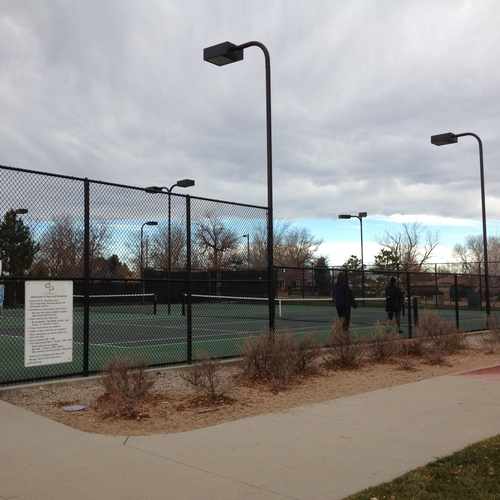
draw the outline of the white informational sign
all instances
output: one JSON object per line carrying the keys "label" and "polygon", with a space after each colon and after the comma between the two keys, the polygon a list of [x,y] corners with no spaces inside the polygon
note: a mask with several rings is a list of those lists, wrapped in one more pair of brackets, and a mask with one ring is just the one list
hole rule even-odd
{"label": "white informational sign", "polygon": [[26,281],[25,286],[25,366],[29,367],[71,362],[73,353],[73,281]]}

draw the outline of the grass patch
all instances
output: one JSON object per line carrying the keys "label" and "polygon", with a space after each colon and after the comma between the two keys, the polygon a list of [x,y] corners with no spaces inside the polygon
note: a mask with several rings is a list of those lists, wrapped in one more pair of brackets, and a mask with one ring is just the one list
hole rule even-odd
{"label": "grass patch", "polygon": [[345,500],[369,500],[375,498],[379,500],[395,499],[400,500],[410,499],[415,500],[491,500],[500,498],[500,484],[498,480],[500,473],[500,435],[470,446],[454,454],[431,463],[428,465],[410,472],[392,481],[351,496]]}

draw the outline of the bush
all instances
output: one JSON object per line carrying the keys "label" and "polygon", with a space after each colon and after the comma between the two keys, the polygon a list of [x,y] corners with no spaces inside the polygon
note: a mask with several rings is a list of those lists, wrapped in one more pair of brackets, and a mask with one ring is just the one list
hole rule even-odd
{"label": "bush", "polygon": [[420,357],[425,354],[425,347],[424,342],[422,338],[417,337],[413,339],[405,341],[404,346],[405,351],[409,356]]}
{"label": "bush", "polygon": [[306,375],[314,373],[317,371],[316,361],[320,354],[320,347],[312,336],[306,335],[296,345],[296,373],[299,375]]}
{"label": "bush", "polygon": [[498,350],[500,346],[500,328],[496,319],[493,315],[488,321],[488,326],[489,332],[482,337],[482,343],[485,349],[486,353],[491,354],[495,354]]}
{"label": "bush", "polygon": [[455,332],[445,337],[445,349],[448,354],[453,354],[460,351],[467,349],[466,337],[464,333],[460,331],[455,331]]}
{"label": "bush", "polygon": [[441,337],[456,332],[455,325],[451,322],[432,312],[423,312],[420,317],[416,331],[417,337],[425,338],[429,339],[435,337]]}
{"label": "bush", "polygon": [[400,337],[398,332],[398,328],[396,323],[392,321],[384,321],[376,323],[375,332],[370,347],[370,354],[373,360],[377,362],[387,362],[400,352]]}
{"label": "bush", "polygon": [[425,358],[428,364],[435,365],[441,365],[445,364],[446,360],[446,354],[442,347],[443,346],[434,345],[429,348],[425,353]]}
{"label": "bush", "polygon": [[416,369],[415,364],[411,356],[412,356],[410,351],[411,347],[411,343],[405,341],[401,346],[400,350],[399,367],[402,370],[408,371],[412,371]]}
{"label": "bush", "polygon": [[353,341],[349,332],[344,330],[343,325],[341,321],[335,321],[332,328],[332,339],[329,347],[331,347],[326,356],[325,363],[325,367],[333,369],[354,369],[359,368],[362,362],[364,354],[364,348],[361,343]]}
{"label": "bush", "polygon": [[99,398],[96,405],[101,409],[106,417],[112,417],[135,418],[140,417],[140,411],[141,405],[145,400],[154,384],[154,380],[146,373],[144,364],[140,363],[136,363],[126,360],[113,360],[106,367],[104,376],[102,377],[101,382],[105,390],[104,395]]}
{"label": "bush", "polygon": [[304,375],[311,372],[319,352],[318,348],[311,338],[305,338],[298,343],[290,334],[269,334],[248,339],[245,345],[243,355],[243,376],[249,380],[267,383],[271,384],[274,391],[286,388],[298,375]]}
{"label": "bush", "polygon": [[198,391],[203,394],[208,402],[213,404],[221,400],[228,391],[230,387],[228,382],[222,378],[220,371],[222,367],[221,362],[210,358],[208,355],[203,355],[201,361],[196,364],[192,367],[181,374],[181,377]]}
{"label": "bush", "polygon": [[490,334],[488,334],[481,338],[482,346],[486,354],[496,354],[498,351],[499,344],[495,337]]}
{"label": "bush", "polygon": [[[453,354],[466,348],[466,344],[465,335],[461,332],[457,330],[453,322],[448,321],[434,313],[425,313],[421,315],[416,332],[418,337],[422,339],[427,350],[434,359],[439,359],[448,354]],[[437,352],[441,353],[439,356]]]}

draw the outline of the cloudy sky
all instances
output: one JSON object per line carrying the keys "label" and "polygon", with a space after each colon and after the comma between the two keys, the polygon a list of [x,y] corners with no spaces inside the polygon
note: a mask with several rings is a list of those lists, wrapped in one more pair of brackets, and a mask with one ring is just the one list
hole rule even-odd
{"label": "cloudy sky", "polygon": [[435,260],[449,259],[452,246],[466,235],[480,233],[480,207],[477,145],[469,138],[454,146],[438,148],[429,143],[431,133],[476,131],[484,140],[490,234],[500,235],[500,64],[500,3],[496,1],[373,1],[302,0],[273,1],[73,0],[0,0],[0,96],[2,115],[0,122],[0,164],[141,185],[169,184],[181,177],[193,177],[197,184],[192,194],[262,204],[266,201],[265,160],[264,77],[262,56],[257,49],[246,50],[244,62],[220,68],[202,62],[202,48],[217,42],[259,40],[268,46],[272,60],[273,124],[276,217],[306,225],[325,241],[322,249],[335,264],[359,250],[357,221],[335,221],[339,212],[365,210],[370,214],[366,224],[368,261],[377,249],[378,236],[406,221],[419,221],[438,231],[442,243]]}

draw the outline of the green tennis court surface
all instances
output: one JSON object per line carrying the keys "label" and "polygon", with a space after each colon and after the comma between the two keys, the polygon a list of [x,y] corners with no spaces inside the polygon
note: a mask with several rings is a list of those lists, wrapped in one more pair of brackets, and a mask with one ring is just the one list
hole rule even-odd
{"label": "green tennis court surface", "polygon": [[[158,304],[156,315],[150,305],[133,304],[121,305],[90,306],[89,343],[89,371],[101,371],[109,361],[117,357],[144,361],[148,365],[175,363],[187,360],[187,321],[179,304],[174,304],[169,315],[165,304]],[[245,340],[250,337],[262,334],[268,327],[266,304],[244,303],[194,303],[192,305],[192,334],[193,358],[198,358],[204,353],[216,357],[236,356],[241,353]],[[5,309],[0,321],[0,350],[2,357],[0,368],[0,382],[78,374],[83,371],[83,308],[74,307],[74,340],[73,361],[69,363],[29,368],[24,367],[24,309]],[[320,301],[316,303],[298,301],[292,304],[283,303],[276,320],[277,329],[299,336],[312,335],[321,343],[326,343],[329,337],[332,323],[336,318],[335,308],[330,302]],[[364,306],[361,302],[359,308],[352,310],[352,333],[357,336],[367,336],[373,333],[375,322],[387,319],[383,304],[368,303]],[[482,311],[460,310],[460,326],[464,331],[484,328],[485,315]],[[455,318],[455,311],[451,309],[431,309],[452,322]],[[408,317],[402,317],[402,336],[408,336]]]}

